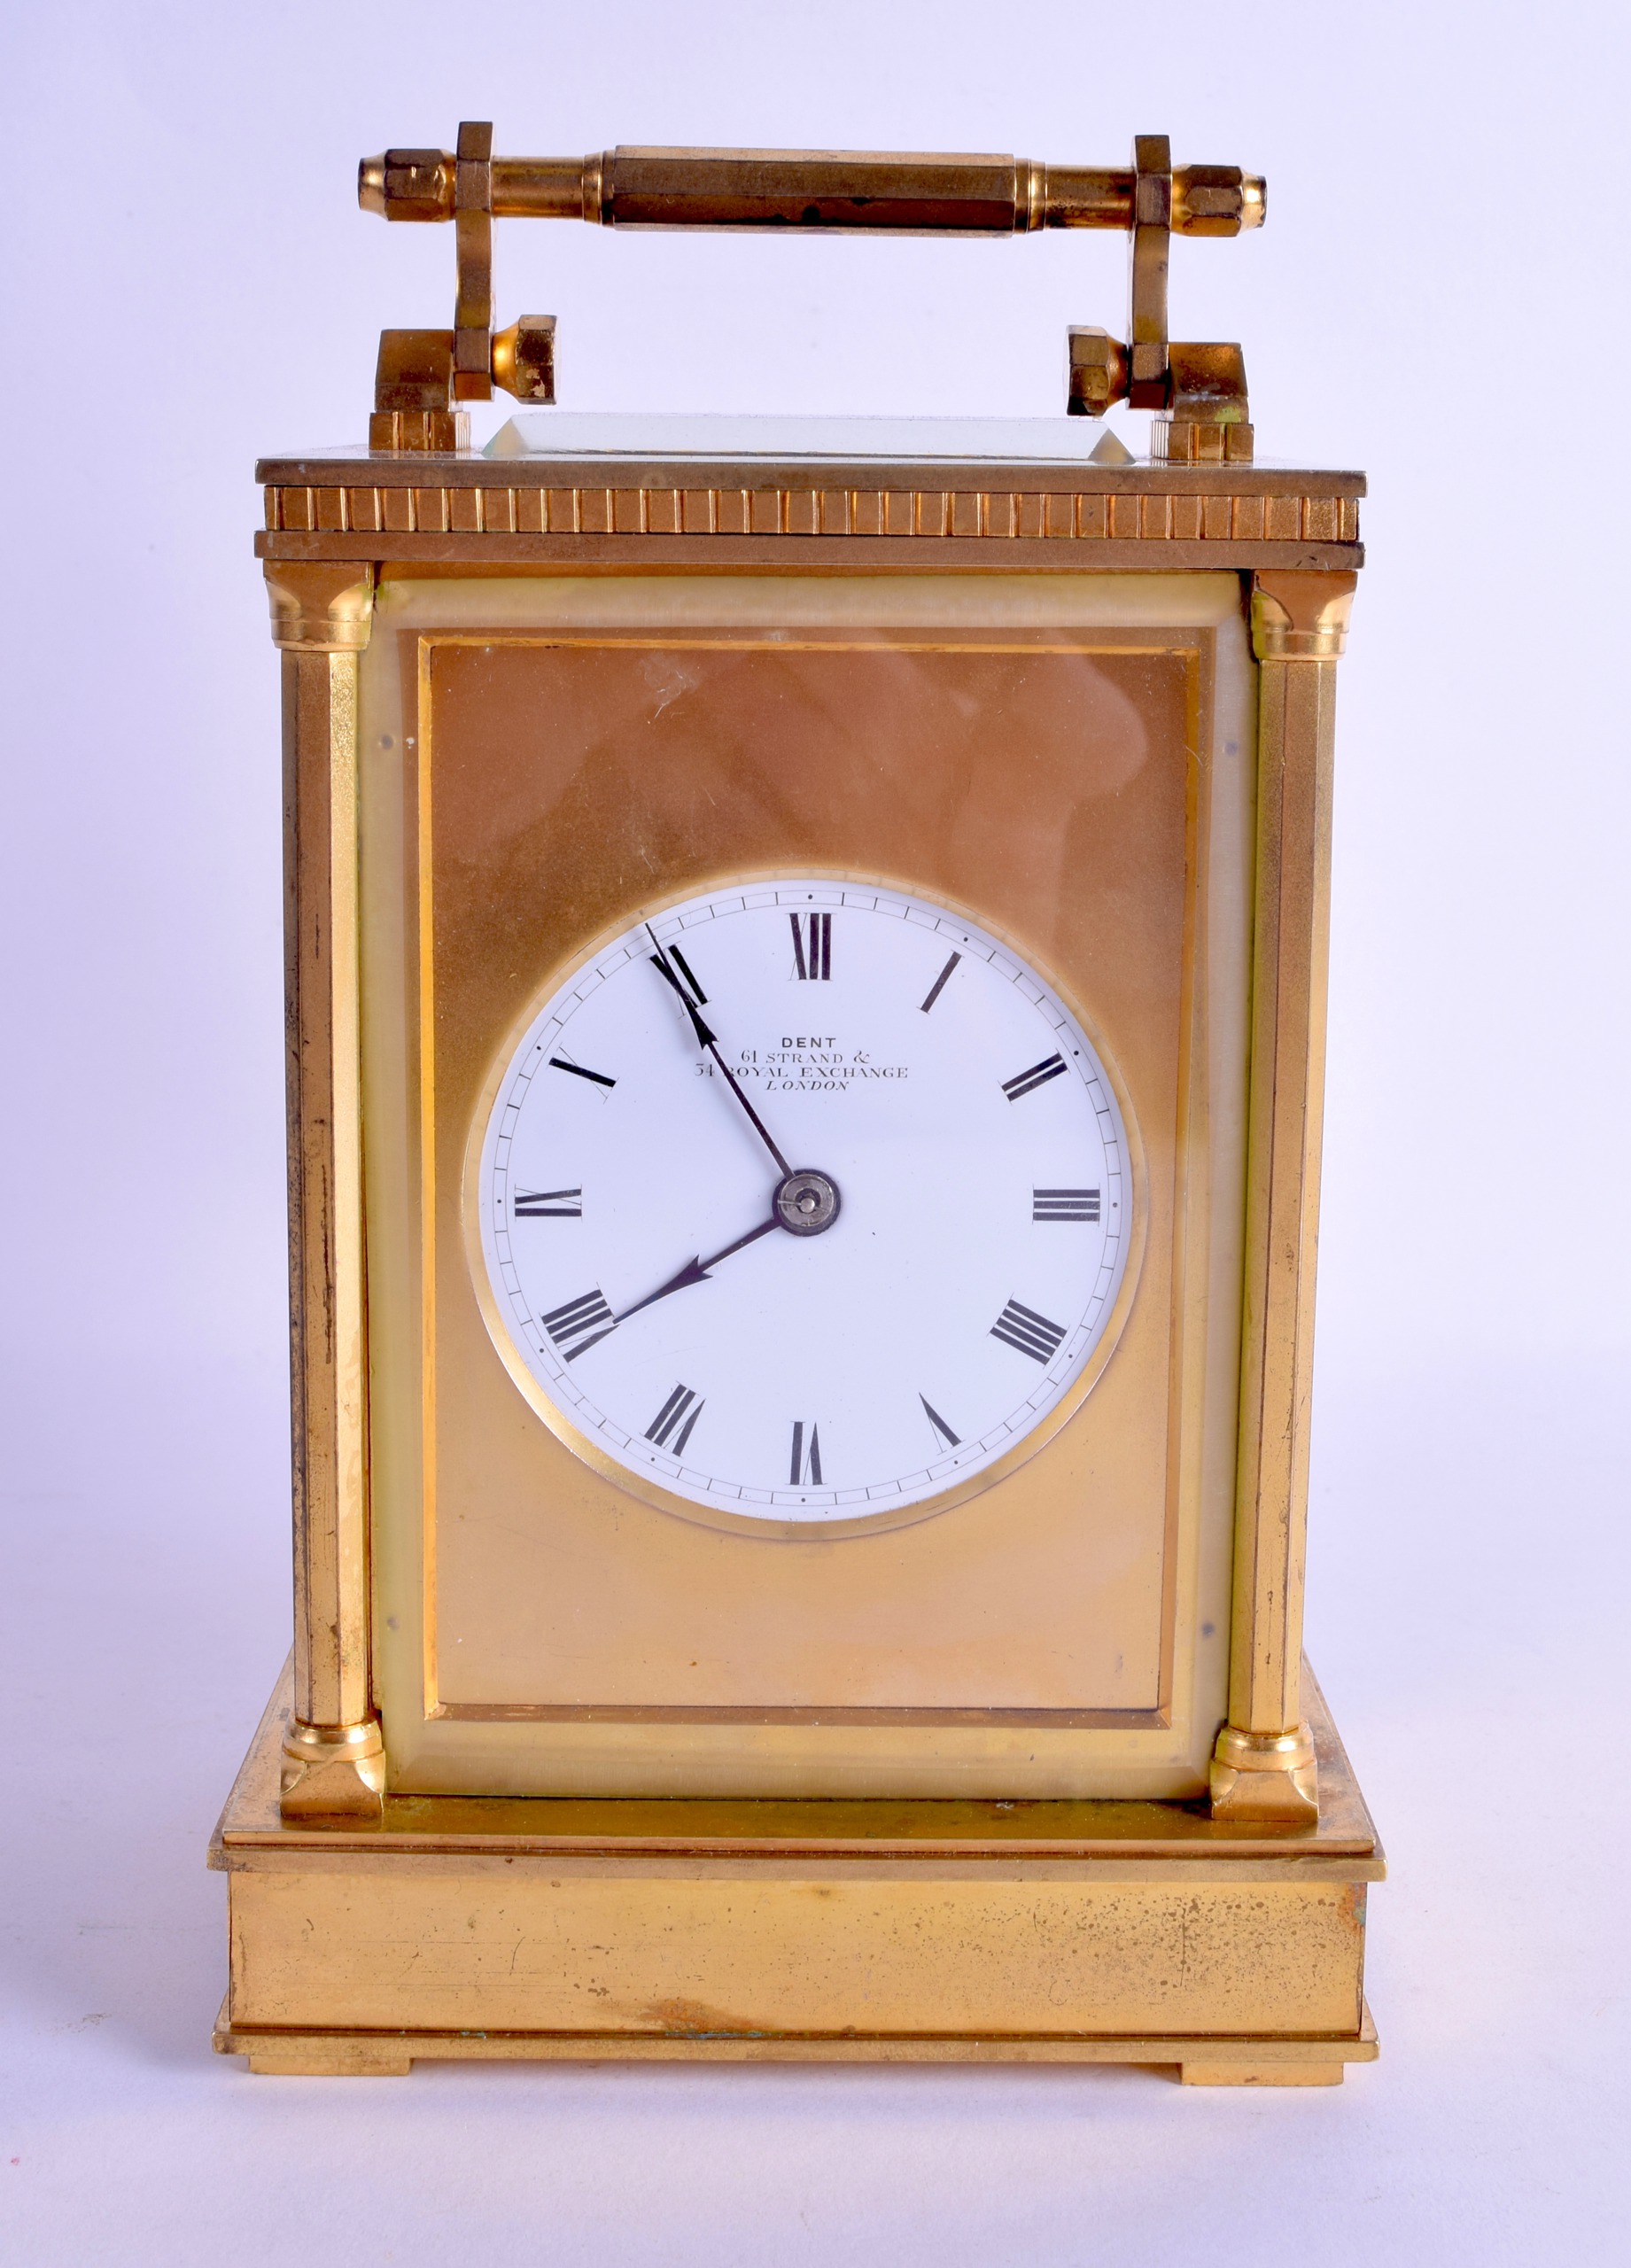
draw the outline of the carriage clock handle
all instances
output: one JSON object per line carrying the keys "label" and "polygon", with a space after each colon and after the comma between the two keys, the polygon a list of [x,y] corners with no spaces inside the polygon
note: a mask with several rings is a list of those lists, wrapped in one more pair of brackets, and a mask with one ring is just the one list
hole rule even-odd
{"label": "carriage clock handle", "polygon": [[1170,236],[1234,236],[1263,221],[1265,182],[1234,167],[1173,167],[1167,136],[1137,136],[1130,169],[1060,167],[1001,155],[913,154],[625,147],[580,158],[493,158],[490,123],[462,124],[455,153],[401,148],[361,162],[358,197],[362,208],[395,221],[454,221],[458,271],[454,329],[383,331],[369,443],[373,451],[444,451],[468,448],[468,418],[459,404],[491,398],[494,385],[531,405],[555,401],[554,317],[527,315],[496,334],[493,329],[492,225],[494,217],[574,219],[612,227],[1008,237],[1049,228],[1122,229],[1130,234],[1130,319],[1125,342],[1091,326],[1068,331],[1068,412],[1099,417],[1118,400],[1158,412],[1152,453],[1176,462],[1250,462],[1253,441],[1241,349],[1235,343],[1172,343],[1168,337],[1168,272]]}

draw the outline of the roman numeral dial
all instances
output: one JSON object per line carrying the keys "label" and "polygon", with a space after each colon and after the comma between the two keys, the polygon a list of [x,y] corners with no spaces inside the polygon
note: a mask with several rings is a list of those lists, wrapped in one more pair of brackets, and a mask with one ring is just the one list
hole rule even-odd
{"label": "roman numeral dial", "polygon": [[492,1081],[460,1169],[484,1322],[505,1371],[555,1438],[551,1456],[580,1456],[594,1473],[595,1517],[619,1518],[619,1494],[726,1529],[833,1536],[938,1512],[1017,1472],[1085,1413],[1130,1305],[1129,1233],[1142,1204],[1115,1070],[1060,988],[1011,942],[934,898],[835,876],[752,874],[643,910],[541,987]]}

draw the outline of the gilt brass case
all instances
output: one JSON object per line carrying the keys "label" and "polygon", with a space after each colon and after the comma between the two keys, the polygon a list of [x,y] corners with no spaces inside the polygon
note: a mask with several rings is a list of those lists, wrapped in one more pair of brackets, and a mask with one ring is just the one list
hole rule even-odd
{"label": "gilt brass case", "polygon": [[[1238,348],[1167,345],[1166,236],[1260,221],[1262,187],[1224,167],[1175,175],[1161,137],[1141,137],[1130,175],[997,171],[988,226],[1128,225],[1135,237],[1131,346],[1073,333],[1071,408],[1098,415],[1122,386],[1167,417],[1154,462],[1083,445],[1082,425],[524,419],[473,459],[456,404],[486,384],[492,213],[574,211],[567,161],[493,159],[489,129],[464,128],[457,156],[395,151],[363,171],[363,201],[389,216],[460,222],[456,330],[385,334],[373,450],[266,462],[263,557],[284,676],[296,1588],[295,1651],[212,1847],[232,1882],[233,1975],[216,2045],[272,2070],[405,2070],[416,2054],[906,2056],[1169,2062],[1193,2081],[1326,2084],[1376,2051],[1362,1996],[1364,1890],[1382,1871],[1373,1829],[1300,1655],[1324,1033],[1334,675],[1359,564],[1359,478],[1254,465]],[[475,1173],[499,1076],[540,999],[610,938],[697,894],[773,874],[920,893],[1012,947],[1090,1035],[1124,1124],[1132,1236],[1107,1328],[1062,1400],[1010,1452],[936,1498],[811,1526],[701,1507],[594,1449],[509,1352],[482,1265]],[[782,176],[765,153],[617,152],[583,165],[606,219],[761,221]],[[492,346],[500,382],[547,399],[554,327],[532,316]],[[930,160],[901,160],[892,196],[915,214]]]}

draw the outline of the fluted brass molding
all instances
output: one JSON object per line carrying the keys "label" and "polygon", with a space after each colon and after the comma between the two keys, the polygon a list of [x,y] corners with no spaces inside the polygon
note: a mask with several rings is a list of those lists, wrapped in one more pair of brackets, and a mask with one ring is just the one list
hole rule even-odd
{"label": "fluted brass molding", "polygon": [[1351,571],[1259,573],[1252,595],[1254,648],[1261,666],[1246,1278],[1229,1722],[1220,1734],[1210,1774],[1215,1814],[1295,1822],[1317,1816],[1316,1768],[1301,1714],[1301,1653],[1325,1029],[1331,793],[1336,664],[1357,578]]}
{"label": "fluted brass molding", "polygon": [[1039,492],[1006,490],[609,486],[551,487],[430,481],[423,484],[268,485],[265,524],[272,533],[533,535],[766,536],[1052,539],[1063,543],[1128,540],[1152,543],[1355,545],[1360,533],[1357,495],[1325,493]]}
{"label": "fluted brass molding", "polygon": [[280,562],[267,568],[275,640],[283,651],[287,1070],[295,1612],[295,1722],[284,1744],[283,1808],[290,1818],[377,1816],[383,1791],[384,1759],[378,1726],[370,1713],[366,1425],[367,1371],[361,1133],[356,772],[357,656],[369,637],[373,597],[372,569]]}

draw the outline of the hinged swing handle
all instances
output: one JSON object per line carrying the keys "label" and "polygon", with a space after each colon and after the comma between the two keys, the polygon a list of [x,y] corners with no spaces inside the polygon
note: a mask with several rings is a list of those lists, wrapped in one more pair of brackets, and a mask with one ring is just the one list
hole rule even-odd
{"label": "hinged swing handle", "polygon": [[390,221],[455,222],[458,282],[454,330],[383,333],[370,446],[377,449],[447,449],[468,446],[457,402],[490,398],[494,383],[525,402],[554,401],[554,317],[527,316],[494,336],[491,297],[491,229],[494,217],[575,219],[610,227],[1006,237],[1049,228],[1124,229],[1132,238],[1129,342],[1086,328],[1070,331],[1068,412],[1099,416],[1118,400],[1163,412],[1156,453],[1187,461],[1250,461],[1251,436],[1241,357],[1237,346],[1170,346],[1167,337],[1167,274],[1169,236],[1232,236],[1263,221],[1265,183],[1233,166],[1173,168],[1166,136],[1138,136],[1129,170],[1053,166],[1009,156],[621,147],[584,158],[493,158],[491,125],[465,123],[455,152],[396,149],[361,162],[359,203]]}
{"label": "hinged swing handle", "polygon": [[[622,146],[584,158],[491,158],[491,214],[496,218],[572,219],[613,227],[984,235],[1012,235],[1051,228],[1125,229],[1134,227],[1137,171],[1053,166],[1005,155],[686,149]],[[392,221],[447,221],[456,214],[458,158],[444,151],[397,149],[361,163],[358,198],[363,208]],[[1231,236],[1262,222],[1265,183],[1233,167],[1192,167],[1172,173],[1170,229],[1182,236]]]}

